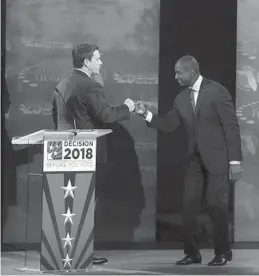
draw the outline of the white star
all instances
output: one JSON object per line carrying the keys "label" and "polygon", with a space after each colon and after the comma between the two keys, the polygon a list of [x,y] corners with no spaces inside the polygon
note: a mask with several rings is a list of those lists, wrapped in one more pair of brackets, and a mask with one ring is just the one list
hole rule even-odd
{"label": "white star", "polygon": [[51,151],[53,150],[53,146],[51,145],[49,148],[50,152]]}
{"label": "white star", "polygon": [[64,260],[64,267],[67,265],[69,265],[70,269],[71,267],[71,263],[69,263],[73,260],[69,258],[68,254],[67,254],[65,259],[62,259],[63,262]]}
{"label": "white star", "polygon": [[58,154],[55,150],[54,155],[54,156],[58,156],[56,155]]}
{"label": "white star", "polygon": [[73,224],[72,217],[73,216],[77,214],[73,213],[71,214],[70,208],[68,206],[67,213],[65,214],[61,214],[66,217],[65,220],[64,224],[65,224],[69,221],[72,225]]}
{"label": "white star", "polygon": [[63,238],[61,239],[65,241],[64,248],[68,245],[71,247],[72,247],[71,241],[75,238],[70,238],[70,236],[68,232],[66,238]]}
{"label": "white star", "polygon": [[70,197],[74,198],[74,194],[73,191],[78,187],[76,186],[72,187],[71,182],[69,179],[68,184],[65,188],[65,185],[64,187],[60,187],[66,191],[66,192],[64,196],[65,199],[67,196],[72,196]]}

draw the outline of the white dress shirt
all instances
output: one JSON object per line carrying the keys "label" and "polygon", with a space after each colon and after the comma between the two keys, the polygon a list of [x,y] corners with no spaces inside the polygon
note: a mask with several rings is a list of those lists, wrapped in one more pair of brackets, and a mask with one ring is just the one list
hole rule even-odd
{"label": "white dress shirt", "polygon": [[201,83],[202,83],[203,77],[200,75],[196,81],[190,89],[194,90],[193,91],[194,97],[195,107],[196,105],[200,89]]}
{"label": "white dress shirt", "polygon": [[[200,89],[203,78],[200,74],[198,78],[191,88],[189,89],[192,89],[194,94],[194,97],[195,107],[196,105],[199,94]],[[153,117],[153,116],[152,112],[148,111],[147,110],[147,115],[145,119],[147,122],[151,122]],[[230,164],[241,164],[241,162],[239,161],[230,161]]]}

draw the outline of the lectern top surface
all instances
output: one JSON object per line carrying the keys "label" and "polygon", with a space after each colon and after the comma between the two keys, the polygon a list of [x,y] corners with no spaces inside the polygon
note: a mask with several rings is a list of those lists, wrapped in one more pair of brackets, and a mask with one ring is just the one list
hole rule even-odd
{"label": "lectern top surface", "polygon": [[48,130],[44,129],[21,137],[14,137],[12,140],[12,144],[42,144],[44,139],[61,139],[59,140],[68,139],[94,139],[108,134],[112,132],[112,130],[110,129],[93,129],[87,130],[83,129],[77,130],[73,129],[69,130],[57,130],[59,131],[52,130]]}

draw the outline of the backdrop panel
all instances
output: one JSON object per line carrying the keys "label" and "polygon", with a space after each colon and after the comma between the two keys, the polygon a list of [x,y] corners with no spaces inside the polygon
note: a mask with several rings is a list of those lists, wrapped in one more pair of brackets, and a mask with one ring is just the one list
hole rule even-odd
{"label": "backdrop panel", "polygon": [[[193,1],[189,0],[161,0],[160,27],[160,50],[159,73],[159,114],[164,115],[172,108],[175,97],[182,89],[175,80],[174,71],[174,64],[179,57],[188,54],[193,55],[199,62],[202,75],[213,80],[217,81],[226,86],[235,101],[236,56],[236,12],[237,4],[236,0],[209,0],[197,0]],[[171,241],[178,242],[183,240],[182,221],[181,213],[182,207],[182,199],[184,172],[184,165],[187,147],[185,131],[181,127],[173,133],[166,133],[159,132],[158,137],[158,180],[157,203],[157,241]],[[200,240],[204,242],[212,241],[212,232],[210,220],[207,213],[207,206],[205,197],[200,209]],[[230,234],[232,234],[233,224],[233,201],[231,196],[230,201]],[[233,235],[229,235],[232,241]]]}
{"label": "backdrop panel", "polygon": [[[72,47],[86,41],[96,43],[100,46],[104,65],[98,80],[104,84],[105,93],[112,104],[121,104],[127,96],[137,100],[143,100],[153,112],[157,110],[158,68],[159,16],[160,0],[43,0],[7,0],[7,48],[9,52],[7,56],[7,82],[12,104],[7,126],[10,137],[23,135],[42,129],[53,128],[51,113],[51,98],[52,92],[58,81],[72,72]],[[156,184],[156,131],[146,128],[144,121],[137,116],[132,116],[131,121],[110,125],[114,132],[108,136],[108,162],[98,177],[95,238],[97,242],[116,242],[151,241],[155,240]],[[17,165],[17,180],[14,187],[17,191],[17,205],[9,207],[9,218],[4,231],[4,242],[23,242],[25,225],[26,180],[27,170],[26,165]],[[29,234],[30,242],[38,242],[40,238],[40,208],[38,199],[40,195],[40,180],[34,176],[31,180]],[[30,170],[41,172],[41,153],[34,153]]]}
{"label": "backdrop panel", "polygon": [[237,114],[240,123],[242,142],[242,149],[244,157],[244,173],[242,179],[236,184],[235,191],[235,241],[259,241],[259,200],[259,144],[259,90],[258,86],[259,80],[259,16],[259,1],[255,0],[238,0],[237,41],[237,85],[236,92]]}

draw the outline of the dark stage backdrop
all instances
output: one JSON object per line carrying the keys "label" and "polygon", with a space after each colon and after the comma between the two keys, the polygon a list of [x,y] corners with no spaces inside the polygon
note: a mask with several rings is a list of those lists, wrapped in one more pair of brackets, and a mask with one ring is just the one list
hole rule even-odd
{"label": "dark stage backdrop", "polygon": [[[159,80],[159,113],[164,116],[172,107],[175,98],[181,89],[174,78],[174,64],[179,57],[188,54],[193,55],[199,61],[201,69],[201,74],[208,78],[218,81],[227,87],[235,100],[236,56],[236,18],[237,0],[197,0],[193,1],[187,0],[162,0],[160,10],[160,45]],[[171,134],[158,133],[158,181],[157,204],[157,241],[173,241],[177,242],[182,240],[182,222],[181,218],[182,200],[182,191],[184,174],[183,165],[186,152],[186,142],[184,130],[179,128],[177,131]],[[201,208],[200,221],[200,237],[201,241],[207,242],[211,240],[212,235],[210,222],[206,210],[206,201],[204,201]],[[232,229],[233,209],[233,200],[231,197],[230,202],[230,209],[231,213],[230,222],[230,232],[233,233]]]}
{"label": "dark stage backdrop", "polygon": [[[160,0],[14,0],[6,0],[7,11],[6,40],[7,55],[6,62],[7,82],[12,104],[7,126],[10,137],[25,135],[38,130],[53,128],[51,113],[51,97],[53,89],[60,80],[71,73],[72,67],[72,47],[86,41],[98,44],[103,55],[102,59],[104,64],[99,81],[104,84],[105,93],[112,104],[120,104],[128,97],[137,100],[143,100],[151,110],[157,113],[159,36],[159,18]],[[155,241],[156,188],[156,131],[147,128],[144,121],[137,116],[133,116],[129,122],[110,125],[114,132],[108,136],[108,164],[102,168],[97,185],[97,196],[95,238],[96,242],[110,242]],[[9,216],[4,232],[4,242],[12,243],[25,242],[26,194],[27,167],[18,159],[27,157],[18,155],[16,170],[17,174],[16,181],[12,184],[12,195],[17,194],[17,204],[9,207]],[[30,180],[29,215],[28,220],[29,242],[39,242],[41,222],[41,177],[33,176]],[[29,167],[32,172],[40,172],[42,155],[35,150]]]}
{"label": "dark stage backdrop", "polygon": [[237,115],[240,123],[242,143],[242,149],[244,157],[244,173],[242,179],[237,183],[235,193],[235,241],[259,241],[259,200],[259,144],[259,76],[259,35],[258,31],[259,27],[259,1],[255,0],[238,0],[237,37],[237,85],[236,89],[237,93],[236,97],[237,105]]}

